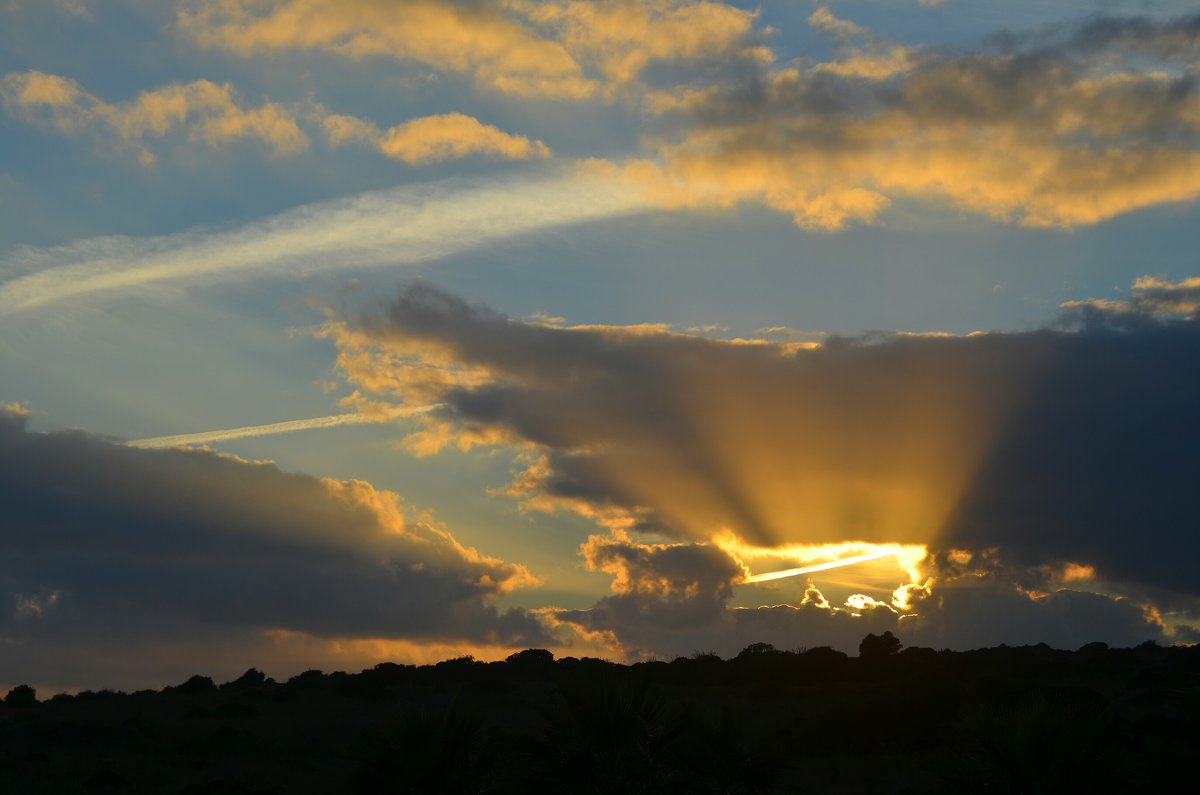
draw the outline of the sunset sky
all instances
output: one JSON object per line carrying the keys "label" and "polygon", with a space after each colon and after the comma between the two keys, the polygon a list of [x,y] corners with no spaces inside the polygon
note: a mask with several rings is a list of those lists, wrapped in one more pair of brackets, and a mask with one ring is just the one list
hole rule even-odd
{"label": "sunset sky", "polygon": [[753,642],[855,651],[865,633],[891,630],[907,645],[960,649],[1045,642],[1058,648],[1200,641],[1200,205],[1200,19],[1193,0],[768,0],[762,4],[643,0],[0,0],[0,688],[26,682],[44,690],[159,687],[199,672],[222,680],[255,665],[274,677],[470,655],[494,660],[526,647],[626,661],[738,650]]}

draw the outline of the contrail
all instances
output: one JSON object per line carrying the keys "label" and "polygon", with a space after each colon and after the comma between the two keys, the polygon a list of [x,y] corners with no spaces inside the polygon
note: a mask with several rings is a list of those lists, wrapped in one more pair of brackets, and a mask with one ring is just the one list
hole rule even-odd
{"label": "contrail", "polygon": [[0,314],[33,308],[76,296],[135,288],[157,282],[201,283],[259,274],[298,276],[315,270],[405,264],[431,260],[485,245],[495,240],[547,228],[637,213],[650,206],[648,199],[614,179],[599,175],[539,172],[534,175],[487,181],[448,180],[408,186],[303,206],[229,231],[200,230],[152,238],[110,237],[90,239],[52,248],[19,247],[0,262]]}
{"label": "contrail", "polygon": [[779,579],[852,565],[898,554],[894,548],[888,550],[849,557],[829,562],[748,576],[743,582],[752,583],[761,582]]}
{"label": "contrail", "polygon": [[131,440],[125,443],[127,446],[141,448],[161,448],[200,444],[244,438],[270,435],[353,424],[383,423],[398,417],[419,415],[438,408],[442,403],[413,408],[383,416],[368,415],[351,413],[218,430]]}

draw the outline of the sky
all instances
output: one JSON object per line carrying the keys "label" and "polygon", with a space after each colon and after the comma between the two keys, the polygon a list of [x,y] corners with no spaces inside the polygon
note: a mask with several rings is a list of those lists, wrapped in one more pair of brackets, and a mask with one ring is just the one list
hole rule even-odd
{"label": "sky", "polygon": [[1200,14],[1174,0],[769,0],[758,4],[681,0],[0,0],[0,685],[56,690],[161,687],[197,673],[231,679],[253,665],[274,676],[471,656],[496,660],[527,647],[628,662],[710,652],[731,656],[750,643],[856,652],[863,635],[891,630],[905,645],[967,649],[1003,644],[1190,643],[1200,640],[1200,526],[1195,507],[1200,394]]}

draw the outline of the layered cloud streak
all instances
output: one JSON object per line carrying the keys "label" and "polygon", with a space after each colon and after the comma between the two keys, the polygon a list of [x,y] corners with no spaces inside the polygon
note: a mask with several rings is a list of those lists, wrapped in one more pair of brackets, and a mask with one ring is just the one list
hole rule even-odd
{"label": "layered cloud streak", "polygon": [[31,308],[68,298],[109,291],[125,292],[159,282],[198,284],[250,276],[294,277],[323,269],[401,265],[430,260],[477,247],[491,241],[538,230],[643,211],[648,202],[627,188],[604,178],[555,173],[504,179],[426,183],[305,206],[230,231],[216,232],[198,231],[153,238],[107,237],[46,249],[16,249],[0,266],[7,277],[0,285],[0,313]]}

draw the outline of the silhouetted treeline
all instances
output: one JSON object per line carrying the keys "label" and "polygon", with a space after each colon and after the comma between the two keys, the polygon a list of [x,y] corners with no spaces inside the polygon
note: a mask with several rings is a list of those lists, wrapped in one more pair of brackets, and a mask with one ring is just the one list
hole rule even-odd
{"label": "silhouetted treeline", "polygon": [[254,670],[221,685],[200,674],[163,691],[86,692],[39,701],[31,687],[14,687],[0,708],[0,793],[116,792],[158,793],[551,793],[1158,792],[1188,778],[1200,734],[1200,648],[1144,646],[1119,650],[1092,643],[1073,653],[1042,646],[955,652],[908,648],[887,634],[865,638],[858,658],[827,648],[786,652],[756,643],[728,661],[711,654],[627,665],[527,650],[490,664],[463,657],[423,667],[385,663],[357,674],[306,672],[279,683]]}

